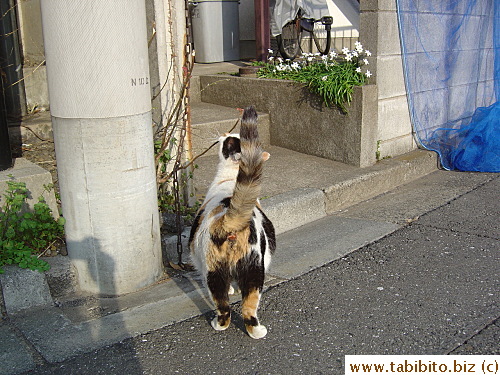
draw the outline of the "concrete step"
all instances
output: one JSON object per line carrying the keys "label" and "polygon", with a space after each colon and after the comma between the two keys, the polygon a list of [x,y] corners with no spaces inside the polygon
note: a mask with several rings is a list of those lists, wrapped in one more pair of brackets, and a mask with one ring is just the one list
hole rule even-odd
{"label": "concrete step", "polygon": [[[220,136],[228,132],[236,125],[241,113],[235,108],[231,108],[213,104],[200,102],[194,102],[191,106],[192,132],[192,137],[193,153],[195,156],[203,152],[219,139]],[[269,115],[264,113],[258,113],[259,117],[259,132],[262,143],[265,145],[270,145],[270,124]],[[214,147],[205,155],[217,155],[218,147]],[[239,131],[239,125],[232,131],[236,133]]]}
{"label": "concrete step", "polygon": [[[196,155],[200,154],[213,144],[219,137],[232,129],[237,122],[240,116],[239,111],[235,108],[231,108],[213,104],[194,101],[191,105],[192,133],[193,154]],[[10,139],[12,144],[18,146],[22,144],[35,144],[42,141],[48,140],[53,141],[53,136],[50,112],[41,112],[27,116],[20,122],[9,126]],[[270,122],[269,115],[265,113],[259,113],[259,128],[261,140],[265,146],[270,144]],[[216,155],[217,150],[214,146],[206,155]],[[233,131],[238,132],[239,126]]]}
{"label": "concrete step", "polygon": [[[275,224],[277,233],[282,233],[319,219],[334,212],[384,193],[429,173],[437,170],[437,158],[434,152],[419,150],[390,159],[386,159],[366,168],[360,168],[270,145],[266,149],[271,155],[264,168],[264,180],[262,188],[261,203],[267,214]],[[197,198],[202,200],[214,176],[217,164],[217,156],[206,156],[198,159],[198,168],[194,176],[194,182]]]}

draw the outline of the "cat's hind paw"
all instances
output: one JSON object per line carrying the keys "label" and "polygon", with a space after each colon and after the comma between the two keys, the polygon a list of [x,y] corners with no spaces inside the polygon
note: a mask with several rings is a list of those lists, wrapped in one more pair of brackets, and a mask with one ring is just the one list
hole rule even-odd
{"label": "cat's hind paw", "polygon": [[265,337],[267,333],[267,328],[263,325],[258,325],[256,326],[247,326],[247,332],[251,338],[258,339]]}
{"label": "cat's hind paw", "polygon": [[230,321],[228,320],[227,320],[225,325],[220,325],[218,317],[217,316],[211,321],[211,325],[215,330],[220,331],[226,330],[229,326]]}

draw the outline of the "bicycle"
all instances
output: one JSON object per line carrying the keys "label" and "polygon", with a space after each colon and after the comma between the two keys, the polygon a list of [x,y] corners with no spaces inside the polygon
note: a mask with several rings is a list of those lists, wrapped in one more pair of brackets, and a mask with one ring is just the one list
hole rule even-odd
{"label": "bicycle", "polygon": [[309,32],[310,36],[311,48],[313,39],[318,53],[324,55],[328,54],[331,44],[331,26],[334,19],[330,16],[324,16],[319,19],[309,18],[304,18],[302,9],[299,9],[294,19],[283,26],[280,34],[276,36],[278,48],[283,58],[292,60],[299,56],[302,50],[301,46],[304,32]]}

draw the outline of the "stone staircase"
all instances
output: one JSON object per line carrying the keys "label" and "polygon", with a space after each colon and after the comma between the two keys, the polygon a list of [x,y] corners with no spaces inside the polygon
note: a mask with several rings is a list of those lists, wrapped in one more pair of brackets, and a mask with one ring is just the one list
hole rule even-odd
{"label": "stone staircase", "polygon": [[[390,159],[381,161],[369,167],[361,168],[276,146],[277,137],[288,137],[285,132],[272,131],[272,114],[259,112],[259,130],[265,149],[272,154],[264,169],[264,179],[261,202],[268,215],[275,223],[277,232],[282,233],[388,191],[437,169],[437,160],[433,153],[419,150]],[[236,109],[203,102],[202,96],[213,102],[212,96],[197,92],[205,76],[215,77],[214,81],[227,83],[222,73],[233,73],[238,71],[240,64],[221,63],[206,65],[198,64],[195,68],[191,88],[193,92],[192,109],[193,145],[195,155],[205,147],[215,141],[218,134],[222,134],[235,125],[240,113]],[[194,186],[198,197],[203,197],[215,174],[217,163],[216,150],[195,160],[198,167],[194,174]]]}
{"label": "stone staircase", "polygon": [[[193,155],[197,155],[203,152],[213,144],[222,135],[228,132],[235,127],[239,117],[239,111],[235,108],[224,107],[219,105],[197,101],[191,101],[192,140]],[[269,115],[265,113],[259,112],[259,130],[262,143],[265,145],[270,145],[270,124]],[[214,147],[205,155],[217,155],[217,148]],[[232,131],[236,133],[239,131],[239,125]]]}
{"label": "stone staircase", "polygon": [[[409,182],[437,169],[437,160],[434,153],[420,150],[378,162],[371,166],[362,168],[276,146],[277,137],[287,137],[286,132],[272,132],[272,114],[259,112],[259,130],[265,149],[270,152],[271,158],[266,163],[262,193],[262,204],[276,224],[278,234],[292,229],[388,191],[398,186]],[[200,77],[220,73],[236,73],[243,64],[236,62],[215,64],[196,64],[191,85],[191,110],[193,155],[198,155],[212,145],[220,136],[234,127],[241,113],[237,109],[202,101],[200,91]],[[32,115],[25,120],[13,136],[21,138],[23,143],[31,143],[39,140],[33,135],[36,133],[43,138],[52,138],[49,112]],[[217,164],[217,148],[213,147],[210,151],[196,160],[198,166],[194,174],[194,182],[196,197],[203,197],[214,175]],[[238,132],[238,127],[233,131]]]}

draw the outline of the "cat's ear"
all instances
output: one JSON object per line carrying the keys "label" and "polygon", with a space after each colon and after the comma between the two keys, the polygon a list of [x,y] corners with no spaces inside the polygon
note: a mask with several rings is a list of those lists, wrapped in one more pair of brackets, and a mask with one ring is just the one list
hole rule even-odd
{"label": "cat's ear", "polygon": [[266,161],[270,158],[270,154],[268,152],[264,152],[263,151],[262,156],[263,161]]}

